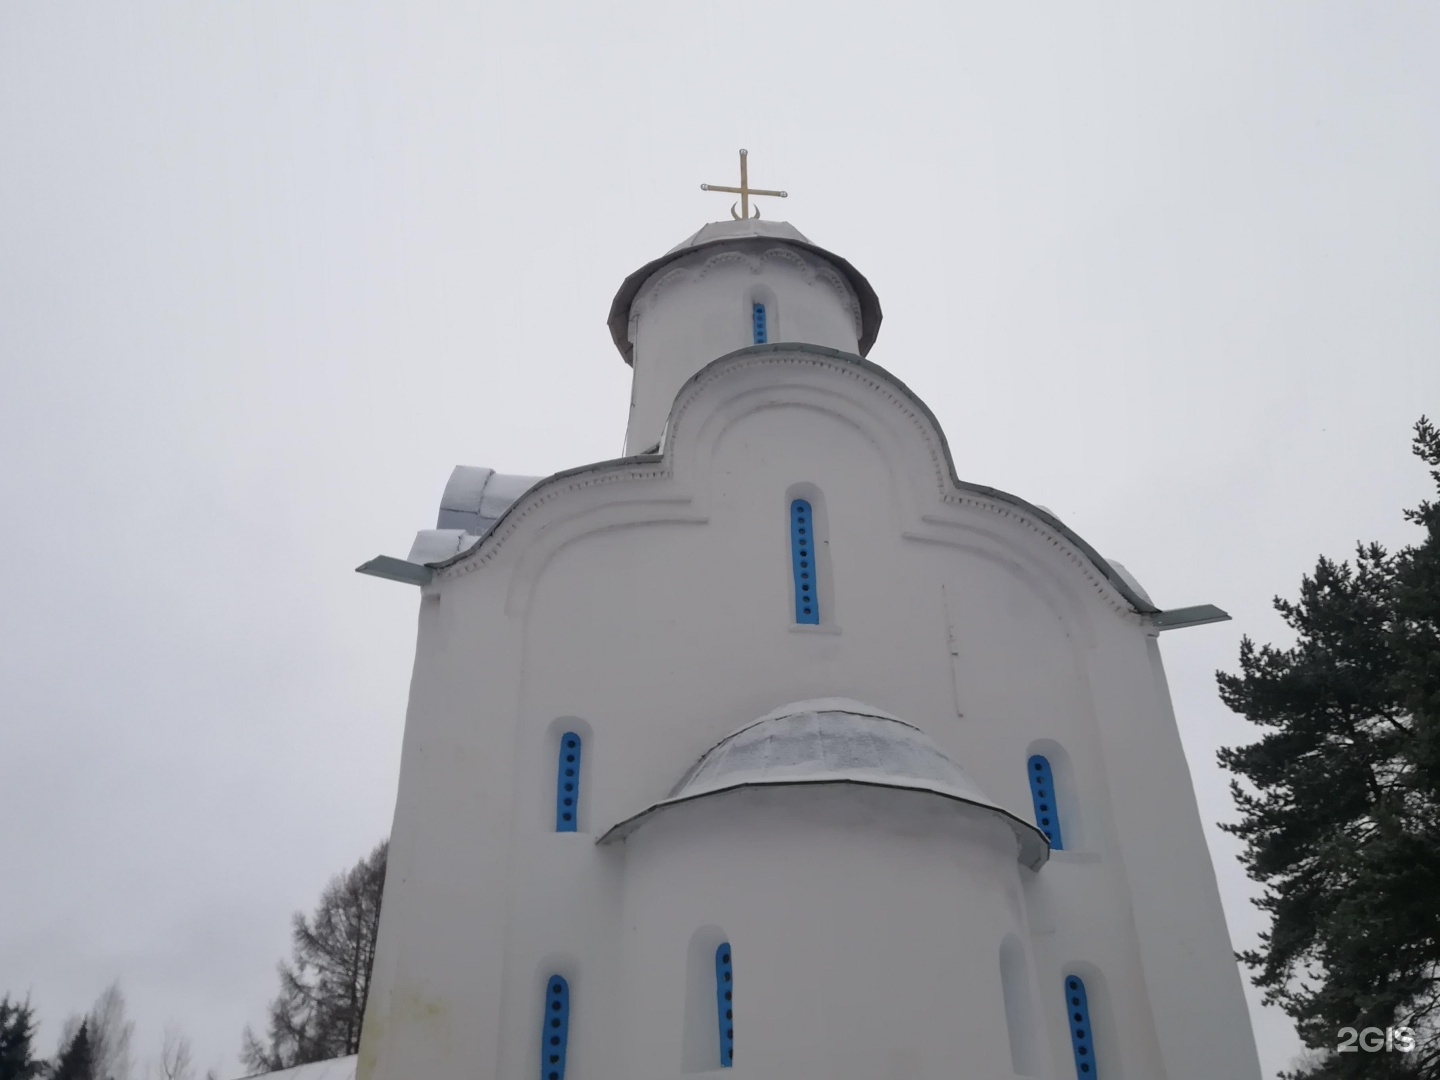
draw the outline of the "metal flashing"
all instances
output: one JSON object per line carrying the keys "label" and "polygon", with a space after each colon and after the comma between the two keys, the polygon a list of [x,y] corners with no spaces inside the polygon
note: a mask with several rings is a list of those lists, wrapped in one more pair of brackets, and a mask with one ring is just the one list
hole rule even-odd
{"label": "metal flashing", "polygon": [[1205,604],[1156,612],[1150,619],[1151,624],[1161,630],[1183,628],[1231,620],[1231,616],[1221,609],[1213,605]]}
{"label": "metal flashing", "polygon": [[380,555],[357,567],[356,572],[386,579],[419,586],[427,585],[434,576],[434,570],[428,566],[415,564],[389,556]]}
{"label": "metal flashing", "polygon": [[442,528],[419,531],[406,558],[407,562],[418,565],[424,565],[440,561],[453,555],[467,546],[466,539],[470,534],[460,528]]}

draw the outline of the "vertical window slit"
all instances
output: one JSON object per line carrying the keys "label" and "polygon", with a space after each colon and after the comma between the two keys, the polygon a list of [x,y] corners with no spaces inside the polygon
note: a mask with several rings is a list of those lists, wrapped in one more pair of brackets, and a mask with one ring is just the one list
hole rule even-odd
{"label": "vertical window slit", "polygon": [[1074,975],[1065,978],[1066,1005],[1077,1076],[1077,1080],[1096,1080],[1098,1074],[1094,1051],[1093,1032],[1091,1027],[1086,993],[1083,980]]}
{"label": "vertical window slit", "polygon": [[556,832],[577,832],[580,782],[580,770],[582,743],[579,735],[573,732],[566,732],[561,736],[556,791]]}
{"label": "vertical window slit", "polygon": [[753,324],[753,339],[755,344],[766,343],[768,339],[767,334],[767,321],[765,304],[755,303],[752,310]]}
{"label": "vertical window slit", "polygon": [[733,1063],[734,1035],[733,1014],[733,968],[730,944],[726,941],[718,947],[715,954],[716,992],[719,1033],[720,1063],[721,1067],[731,1067]]}
{"label": "vertical window slit", "polygon": [[791,502],[792,563],[795,599],[795,622],[803,624],[819,624],[819,613],[815,551],[815,535],[813,515],[810,503],[802,498]]}
{"label": "vertical window slit", "polygon": [[1037,825],[1055,850],[1062,850],[1064,846],[1056,796],[1053,773],[1049,760],[1041,755],[1032,755],[1028,761],[1028,773]]}
{"label": "vertical window slit", "polygon": [[568,1039],[568,1025],[570,1000],[567,980],[557,974],[550,977],[547,983],[542,1034],[541,1080],[564,1080]]}

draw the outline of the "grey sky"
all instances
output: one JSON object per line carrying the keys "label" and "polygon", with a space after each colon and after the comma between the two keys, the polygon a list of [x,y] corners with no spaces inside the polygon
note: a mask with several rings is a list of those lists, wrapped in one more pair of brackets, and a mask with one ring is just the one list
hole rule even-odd
{"label": "grey sky", "polygon": [[[538,475],[620,453],[629,380],[603,322],[623,276],[729,208],[699,183],[735,183],[737,147],[749,147],[752,182],[792,193],[759,205],[855,263],[879,291],[886,321],[871,357],[912,386],[945,425],[961,476],[1046,504],[1103,553],[1126,563],[1161,606],[1219,603],[1236,621],[1165,635],[1162,646],[1206,822],[1231,814],[1213,748],[1251,737],[1215,698],[1213,669],[1233,666],[1240,634],[1285,640],[1268,598],[1292,590],[1320,552],[1345,557],[1357,539],[1410,540],[1399,510],[1424,494],[1426,477],[1407,455],[1410,423],[1440,405],[1440,8],[1431,3],[1042,4],[786,2],[508,4],[219,0],[87,4],[10,0],[0,6],[0,696],[0,808],[7,842],[0,885],[0,990],[33,994],[48,1053],[64,1018],[121,976],[139,1022],[138,1055],[154,1053],[167,1017],[194,1034],[201,1063],[233,1068],[242,1025],[261,1022],[294,912],[389,830],[413,644],[416,591],[352,573],[370,555],[405,553],[457,462]],[[1210,833],[1236,942],[1247,945],[1259,926],[1229,838]],[[1283,1016],[1256,1018],[1267,1074],[1296,1048]]]}

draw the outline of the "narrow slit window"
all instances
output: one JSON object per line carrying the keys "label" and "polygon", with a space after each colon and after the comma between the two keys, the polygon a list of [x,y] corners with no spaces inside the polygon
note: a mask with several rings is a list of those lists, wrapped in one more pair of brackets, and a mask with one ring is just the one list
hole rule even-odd
{"label": "narrow slit window", "polygon": [[802,498],[791,502],[791,522],[792,558],[795,601],[795,622],[802,624],[819,624],[819,608],[816,570],[814,517],[810,503]]}
{"label": "narrow slit window", "polygon": [[556,795],[556,832],[576,832],[578,819],[580,772],[582,744],[580,736],[573,732],[565,732],[560,741]]}
{"label": "narrow slit window", "polygon": [[1063,850],[1064,846],[1055,789],[1053,771],[1049,760],[1040,754],[1029,757],[1028,766],[1029,780],[1037,825],[1049,841],[1052,849]]}
{"label": "narrow slit window", "polygon": [[767,332],[767,323],[766,306],[761,303],[755,303],[752,308],[753,328],[753,339],[755,344],[766,343],[768,339]]}
{"label": "narrow slit window", "polygon": [[1098,1074],[1095,1057],[1093,1035],[1088,1008],[1088,1002],[1083,980],[1073,975],[1065,978],[1065,987],[1068,1018],[1076,1069],[1077,1080],[1097,1080]]}
{"label": "narrow slit window", "polygon": [[720,1063],[721,1067],[731,1067],[733,1063],[734,1035],[733,1014],[733,967],[730,943],[724,942],[717,948],[715,956],[717,1010],[718,1014]]}
{"label": "narrow slit window", "polygon": [[564,1080],[567,1053],[570,998],[567,980],[558,975],[552,975],[547,982],[542,1035],[542,1066],[540,1074],[541,1080]]}

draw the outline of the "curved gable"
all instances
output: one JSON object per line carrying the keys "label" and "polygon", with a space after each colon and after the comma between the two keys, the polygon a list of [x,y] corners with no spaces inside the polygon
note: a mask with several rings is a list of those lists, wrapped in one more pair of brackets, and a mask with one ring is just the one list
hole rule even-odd
{"label": "curved gable", "polygon": [[704,521],[709,511],[704,461],[725,428],[749,411],[789,403],[825,410],[865,429],[883,447],[914,539],[940,539],[956,511],[992,518],[997,534],[1052,550],[1116,611],[1151,616],[1160,611],[1093,548],[1050,513],[1012,494],[959,479],[944,433],[932,412],[905,384],[883,368],[856,355],[807,344],[777,343],[745,348],[714,360],[684,384],[672,408],[661,451],[566,470],[539,481],[506,509],[481,538],[460,553],[428,565],[439,581],[467,574],[492,561],[517,538],[523,543],[529,579],[556,549],[590,531],[656,521]]}

